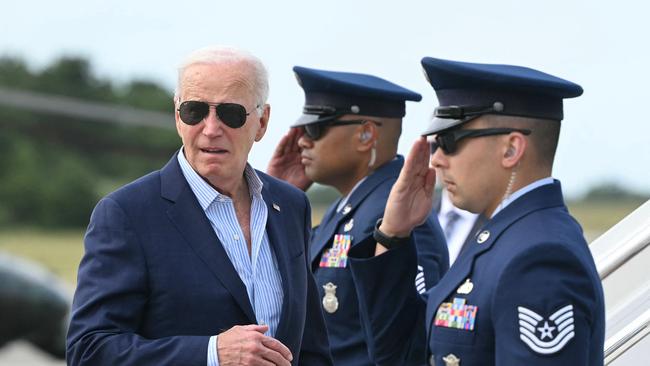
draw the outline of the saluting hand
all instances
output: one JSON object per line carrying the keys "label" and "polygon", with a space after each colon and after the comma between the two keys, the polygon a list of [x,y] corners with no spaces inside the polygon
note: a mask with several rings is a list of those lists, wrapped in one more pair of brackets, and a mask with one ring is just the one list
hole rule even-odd
{"label": "saluting hand", "polygon": [[404,165],[396,182],[393,186],[388,198],[380,230],[389,236],[402,237],[408,237],[413,229],[424,222],[430,213],[433,206],[433,198],[435,182],[435,169],[430,166],[430,149],[425,137],[421,137],[413,145],[407,157]]}
{"label": "saluting hand", "polygon": [[305,174],[304,166],[301,163],[301,151],[298,142],[303,133],[299,128],[291,128],[288,133],[284,135],[278,144],[267,167],[267,174],[285,181],[304,191],[306,191],[313,183]]}
{"label": "saluting hand", "polygon": [[284,345],[276,339],[263,335],[268,329],[268,325],[253,325],[235,326],[217,336],[217,346],[219,362],[220,366],[271,366],[275,365],[284,366],[291,366],[290,362],[293,358],[290,350]]}

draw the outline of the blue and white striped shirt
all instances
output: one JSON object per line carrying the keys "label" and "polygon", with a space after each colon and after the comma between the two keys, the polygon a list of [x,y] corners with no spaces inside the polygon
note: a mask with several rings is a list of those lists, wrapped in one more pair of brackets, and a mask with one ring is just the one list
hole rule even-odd
{"label": "blue and white striped shirt", "polygon": [[[178,160],[183,173],[186,179],[209,220],[213,229],[224,248],[229,258],[246,288],[249,299],[259,324],[265,324],[269,326],[268,336],[274,337],[279,323],[283,301],[283,295],[282,284],[276,258],[270,248],[268,236],[265,229],[268,215],[268,210],[261,193],[263,184],[253,168],[247,164],[244,172],[249,188],[251,199],[250,233],[251,237],[251,254],[249,255],[246,241],[237,219],[234,205],[231,198],[220,193],[199,176],[185,159],[182,148],[178,155]],[[215,335],[210,340],[208,348],[208,366],[219,366]]]}

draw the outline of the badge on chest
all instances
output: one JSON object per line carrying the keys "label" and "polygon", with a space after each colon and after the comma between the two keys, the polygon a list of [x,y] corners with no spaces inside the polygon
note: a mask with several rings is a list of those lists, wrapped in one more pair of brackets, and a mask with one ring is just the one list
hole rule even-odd
{"label": "badge on chest", "polygon": [[[434,325],[437,326],[473,331],[478,310],[478,306],[467,304],[466,298],[454,297],[451,302],[443,302],[438,309],[434,321]],[[466,295],[472,292],[474,285],[468,277],[464,283],[460,285],[456,291],[457,294]]]}
{"label": "badge on chest", "polygon": [[445,302],[440,305],[436,313],[434,321],[435,326],[467,330],[472,331],[474,330],[476,316],[478,310],[478,306],[466,304],[466,299],[462,298],[455,298],[450,302]]}
{"label": "badge on chest", "polygon": [[325,250],[322,255],[319,267],[332,268],[345,268],[347,264],[348,254],[352,240],[352,236],[345,234],[335,234],[332,247]]}

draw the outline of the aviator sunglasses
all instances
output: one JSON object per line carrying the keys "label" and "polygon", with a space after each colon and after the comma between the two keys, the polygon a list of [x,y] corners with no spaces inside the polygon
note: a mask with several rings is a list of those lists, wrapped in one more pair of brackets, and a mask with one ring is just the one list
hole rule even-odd
{"label": "aviator sunglasses", "polygon": [[354,125],[358,125],[363,124],[367,122],[371,122],[379,126],[381,126],[380,122],[368,120],[336,120],[331,122],[329,121],[325,122],[321,122],[309,124],[302,126],[307,137],[312,140],[315,141],[321,138],[325,133],[328,127],[333,126]]}
{"label": "aviator sunglasses", "polygon": [[443,132],[436,135],[435,140],[430,142],[431,151],[432,155],[438,147],[447,155],[453,155],[458,150],[458,142],[466,138],[471,138],[496,135],[502,135],[509,134],[513,132],[518,132],[528,136],[532,131],[527,129],[503,128],[487,128],[485,129],[460,129]]}
{"label": "aviator sunglasses", "polygon": [[[199,101],[186,101],[181,103],[178,109],[180,119],[186,124],[191,125],[195,125],[199,123],[208,116],[209,112],[210,106],[214,106],[218,117],[225,125],[231,128],[240,128],[245,124],[247,117],[250,113],[246,111],[245,107],[236,103],[210,103]],[[259,105],[255,107],[259,109]]]}

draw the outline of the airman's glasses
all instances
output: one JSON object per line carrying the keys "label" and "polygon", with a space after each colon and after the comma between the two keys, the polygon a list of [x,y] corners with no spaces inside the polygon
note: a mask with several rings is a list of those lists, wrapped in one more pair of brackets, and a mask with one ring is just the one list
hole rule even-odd
{"label": "airman's glasses", "polygon": [[191,125],[195,125],[199,123],[207,117],[209,113],[210,106],[214,106],[218,117],[225,125],[231,128],[240,128],[245,124],[247,117],[250,113],[246,111],[245,107],[236,103],[210,103],[199,101],[186,101],[181,103],[178,109],[180,119],[186,124]]}
{"label": "airman's glasses", "polygon": [[312,140],[315,141],[321,138],[325,133],[328,127],[333,126],[354,125],[358,125],[363,124],[367,122],[371,122],[377,124],[375,125],[381,126],[381,122],[366,120],[334,120],[336,121],[319,122],[317,123],[307,124],[303,126],[304,130],[306,136]]}
{"label": "airman's glasses", "polygon": [[502,135],[509,134],[513,132],[518,132],[528,136],[532,131],[527,129],[503,128],[487,128],[485,129],[457,129],[444,132],[437,134],[434,141],[430,142],[431,151],[432,155],[438,147],[447,155],[453,155],[458,150],[458,142],[466,138],[471,138],[496,135]]}

